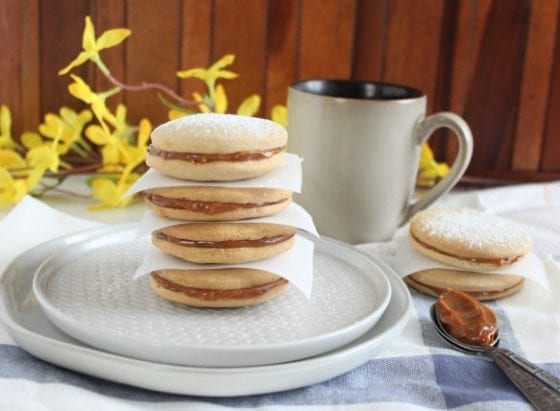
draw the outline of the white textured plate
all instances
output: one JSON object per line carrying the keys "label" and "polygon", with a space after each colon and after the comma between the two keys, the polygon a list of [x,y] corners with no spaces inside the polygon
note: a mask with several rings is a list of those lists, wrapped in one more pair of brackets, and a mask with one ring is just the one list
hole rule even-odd
{"label": "white textured plate", "polygon": [[[0,320],[10,335],[24,350],[41,359],[72,370],[111,381],[148,389],[176,394],[225,397],[267,393],[297,388],[327,380],[349,371],[371,359],[400,334],[407,322],[411,311],[411,297],[404,283],[382,262],[374,260],[375,264],[388,276],[392,289],[391,299],[387,308],[377,324],[356,340],[333,351],[314,357],[288,363],[256,367],[234,368],[210,368],[178,366],[138,360],[109,353],[89,347],[63,333],[49,322],[34,298],[32,283],[34,273],[43,260],[60,248],[85,239],[93,235],[99,235],[111,231],[105,227],[65,238],[61,241],[52,241],[34,248],[17,257],[6,269],[0,278]],[[322,239],[342,247],[348,246],[328,240]]]}
{"label": "white textured plate", "polygon": [[391,287],[383,271],[365,256],[351,249],[333,243],[320,241],[315,242],[313,293],[309,301],[294,286],[284,294],[264,304],[236,309],[213,309],[188,307],[166,301],[153,293],[147,276],[132,281],[132,275],[150,245],[148,240],[135,240],[135,228],[128,226],[116,226],[112,232],[90,236],[56,252],[38,268],[34,282],[35,295],[48,318],[64,332],[92,346],[126,356],[169,364],[214,367],[250,366],[280,363],[314,356],[341,346],[357,338],[373,326],[382,315],[390,299]]}

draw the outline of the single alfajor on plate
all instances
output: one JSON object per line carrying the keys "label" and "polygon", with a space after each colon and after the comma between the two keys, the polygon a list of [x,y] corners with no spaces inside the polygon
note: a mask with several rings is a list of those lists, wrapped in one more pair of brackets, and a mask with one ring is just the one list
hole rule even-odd
{"label": "single alfajor on plate", "polygon": [[281,166],[287,142],[287,132],[284,127],[270,120],[230,114],[202,113],[182,117],[165,123],[155,128],[151,135],[151,144],[148,148],[146,159],[147,165],[165,174],[176,178],[197,181],[229,181],[247,179],[265,174]]}
{"label": "single alfajor on plate", "polygon": [[523,260],[532,248],[532,241],[529,235],[514,223],[506,219],[469,208],[433,208],[418,212],[411,220],[409,231],[409,239],[416,250],[426,256],[449,265],[472,271],[487,271],[507,268]]}
{"label": "single alfajor on plate", "polygon": [[495,274],[447,269],[434,268],[419,271],[404,277],[404,281],[410,286],[418,291],[431,296],[438,297],[444,291],[449,288],[465,292],[482,301],[487,300],[494,300],[506,297],[514,294],[521,290],[524,284],[524,277],[516,275],[502,274]]}
{"label": "single alfajor on plate", "polygon": [[231,264],[262,260],[282,253],[290,249],[294,245],[296,228],[280,224],[262,223],[193,223],[173,225],[152,232],[152,243],[166,254],[172,255],[193,263],[206,264],[212,263]]}
{"label": "single alfajor on plate", "polygon": [[220,268],[222,269],[180,270],[176,269],[170,270],[160,270],[152,272],[150,276],[150,282],[155,293],[165,299],[182,304],[198,307],[211,307],[218,308],[241,307],[263,303],[283,293],[289,287],[289,282],[285,279],[272,273],[262,270],[239,268]]}
{"label": "single alfajor on plate", "polygon": [[187,187],[164,187],[145,190],[142,194],[147,205],[162,217],[180,220],[193,221],[230,221],[268,216],[281,212],[291,204],[292,198],[292,192],[288,190],[269,188],[231,188],[211,186],[191,186]]}

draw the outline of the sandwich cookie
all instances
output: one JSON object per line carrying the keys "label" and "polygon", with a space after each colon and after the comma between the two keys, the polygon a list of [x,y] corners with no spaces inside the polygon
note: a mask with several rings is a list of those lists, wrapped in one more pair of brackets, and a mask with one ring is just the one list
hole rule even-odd
{"label": "sandwich cookie", "polygon": [[484,271],[500,269],[510,267],[523,260],[532,248],[532,241],[529,235],[513,223],[503,218],[486,214],[477,210],[466,208],[434,208],[419,212],[410,220],[409,239],[416,250],[422,254],[435,260],[457,267],[474,271]]}
{"label": "sandwich cookie", "polygon": [[524,277],[506,274],[491,274],[476,272],[471,272],[448,269],[427,269],[406,276],[404,280],[408,285],[420,292],[432,296],[437,297],[447,289],[453,289],[462,291],[482,301],[500,299],[516,293],[521,290],[524,284]]}
{"label": "sandwich cookie", "polygon": [[287,142],[287,132],[284,127],[270,120],[229,114],[201,113],[182,117],[162,124],[153,130],[151,136],[152,143],[148,148],[146,159],[147,165],[167,175],[181,179],[200,181],[231,181],[251,178],[265,174],[281,166]]}
{"label": "sandwich cookie", "polygon": [[282,253],[290,249],[294,245],[296,228],[279,224],[259,223],[193,223],[169,226],[152,232],[152,243],[164,253],[178,257],[186,261],[203,264],[210,263],[233,264],[254,261],[268,258]]}
{"label": "sandwich cookie", "polygon": [[145,203],[161,217],[189,221],[229,221],[269,216],[280,212],[289,206],[292,200],[292,192],[288,190],[268,188],[237,188],[215,187],[201,187],[192,186],[188,187],[166,187],[150,189],[143,192]]}
{"label": "sandwich cookie", "polygon": [[182,304],[198,307],[212,307],[217,308],[240,307],[258,304],[269,300],[281,294],[288,288],[289,282],[280,276],[261,270],[238,268],[226,268],[224,269],[194,270],[160,270],[152,272],[150,276],[150,282],[155,293],[165,299]]}

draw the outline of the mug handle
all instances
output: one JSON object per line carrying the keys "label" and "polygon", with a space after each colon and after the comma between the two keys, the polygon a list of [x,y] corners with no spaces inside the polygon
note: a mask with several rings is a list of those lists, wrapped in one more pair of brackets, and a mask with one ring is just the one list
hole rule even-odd
{"label": "mug handle", "polygon": [[472,157],[473,145],[472,133],[466,122],[459,116],[450,112],[440,112],[422,119],[417,126],[417,143],[420,145],[426,142],[433,133],[440,128],[446,128],[451,130],[457,138],[459,143],[457,155],[452,166],[447,175],[426,193],[414,202],[410,203],[405,211],[401,224],[406,223],[414,214],[430,205],[441,196],[449,191],[458,181],[464,173]]}

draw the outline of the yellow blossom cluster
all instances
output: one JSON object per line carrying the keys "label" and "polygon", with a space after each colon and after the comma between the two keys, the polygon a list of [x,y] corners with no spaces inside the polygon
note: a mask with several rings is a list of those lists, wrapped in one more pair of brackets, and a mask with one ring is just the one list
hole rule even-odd
{"label": "yellow blossom cluster", "polygon": [[[92,195],[99,202],[90,208],[119,207],[126,206],[133,198],[124,196],[129,187],[140,176],[134,171],[144,162],[146,147],[152,128],[150,121],[145,118],[141,119],[137,128],[129,125],[126,118],[127,111],[125,105],[119,104],[114,113],[109,109],[106,103],[108,98],[123,90],[118,86],[103,92],[94,92],[87,83],[77,75],[69,74],[73,81],[68,88],[71,95],[89,105],[97,123],[87,126],[84,134],[89,142],[94,144],[97,150],[101,155],[101,163],[97,171],[99,175],[91,179]],[[83,51],[67,66],[59,71],[60,75],[68,74],[75,68],[88,61],[94,62],[103,74],[110,76],[110,72],[103,62],[99,54],[100,51],[120,44],[131,34],[130,30],[121,28],[108,30],[96,39],[95,29],[89,16],[85,20],[85,26],[82,39],[82,45]]]}
{"label": "yellow blossom cluster", "polygon": [[[177,76],[182,79],[191,78],[196,78],[202,80],[205,84],[207,88],[207,92],[204,96],[197,92],[193,93],[193,98],[198,104],[198,108],[200,112],[209,112],[226,113],[228,106],[228,99],[224,88],[222,84],[216,84],[216,81],[221,78],[226,79],[233,79],[237,77],[237,74],[224,68],[232,64],[235,59],[235,55],[229,54],[223,57],[212,65],[209,69],[199,68],[195,68],[177,72]],[[244,99],[236,111],[238,115],[252,116],[259,110],[261,99],[259,95],[254,94]],[[188,112],[179,108],[175,108],[170,111],[169,116],[172,119],[188,114]]]}
{"label": "yellow blossom cluster", "polygon": [[[137,127],[129,125],[126,119],[126,108],[119,104],[113,113],[105,103],[108,98],[122,90],[119,86],[104,92],[95,92],[78,76],[70,74],[73,81],[68,87],[69,93],[90,107],[78,113],[67,107],[61,107],[59,114],[47,113],[37,132],[25,132],[16,141],[11,134],[11,115],[7,106],[1,106],[0,153],[0,207],[16,203],[27,193],[39,195],[57,187],[68,175],[82,173],[96,173],[90,180],[93,198],[100,201],[91,208],[118,207],[128,204],[132,198],[122,197],[130,185],[139,176],[135,171],[144,161],[146,147],[152,127],[148,119],[142,119]],[[87,16],[82,42],[83,50],[74,61],[60,71],[60,75],[69,73],[72,69],[91,59],[105,75],[110,73],[98,55],[101,50],[118,45],[131,33],[125,29],[108,30],[97,39],[91,19]],[[46,181],[50,179],[55,181],[50,184]]]}
{"label": "yellow blossom cluster", "polygon": [[[131,35],[131,31],[125,28],[109,29],[97,37],[91,18],[87,15],[82,38],[82,49],[76,58],[60,71],[58,75],[69,75],[72,81],[68,88],[69,93],[89,107],[78,113],[67,107],[61,108],[59,114],[48,113],[38,128],[38,132],[24,132],[18,140],[11,137],[11,116],[8,107],[2,105],[0,131],[0,207],[16,203],[27,193],[38,195],[57,188],[70,174],[94,173],[90,180],[91,196],[99,202],[90,208],[120,207],[125,206],[132,200],[123,196],[139,175],[145,158],[146,148],[152,128],[150,121],[146,118],[141,119],[136,127],[127,123],[127,107],[120,103],[113,112],[107,104],[107,100],[121,91],[140,91],[150,89],[158,89],[160,100],[169,108],[168,117],[172,119],[198,112],[212,112],[225,113],[228,109],[228,101],[224,86],[217,81],[237,78],[237,74],[227,69],[235,61],[235,55],[227,54],[208,68],[196,68],[178,71],[177,76],[182,79],[193,78],[203,81],[206,87],[205,93],[192,93],[192,100],[185,99],[163,85],[146,83],[132,86],[125,84],[114,78],[100,56],[101,51],[118,45]],[[95,91],[80,77],[72,73],[75,68],[87,62],[92,62],[115,87],[105,91]],[[261,102],[261,97],[255,94],[246,98],[237,109],[237,114],[251,116],[258,112]],[[273,120],[286,125],[286,109],[282,106],[275,106],[271,112]],[[45,179],[53,178],[55,183],[47,184]]]}
{"label": "yellow blossom cluster", "polygon": [[61,167],[67,169],[71,166],[59,157],[68,153],[74,146],[77,151],[83,142],[81,135],[84,126],[91,118],[91,113],[87,110],[78,113],[66,107],[61,108],[60,115],[50,113],[45,116],[44,121],[39,127],[40,134],[35,132],[26,132],[21,135],[18,142],[13,138],[11,130],[12,120],[10,110],[4,104],[0,108],[0,207],[16,203],[26,194],[33,191],[38,185],[46,173],[57,173]]}

